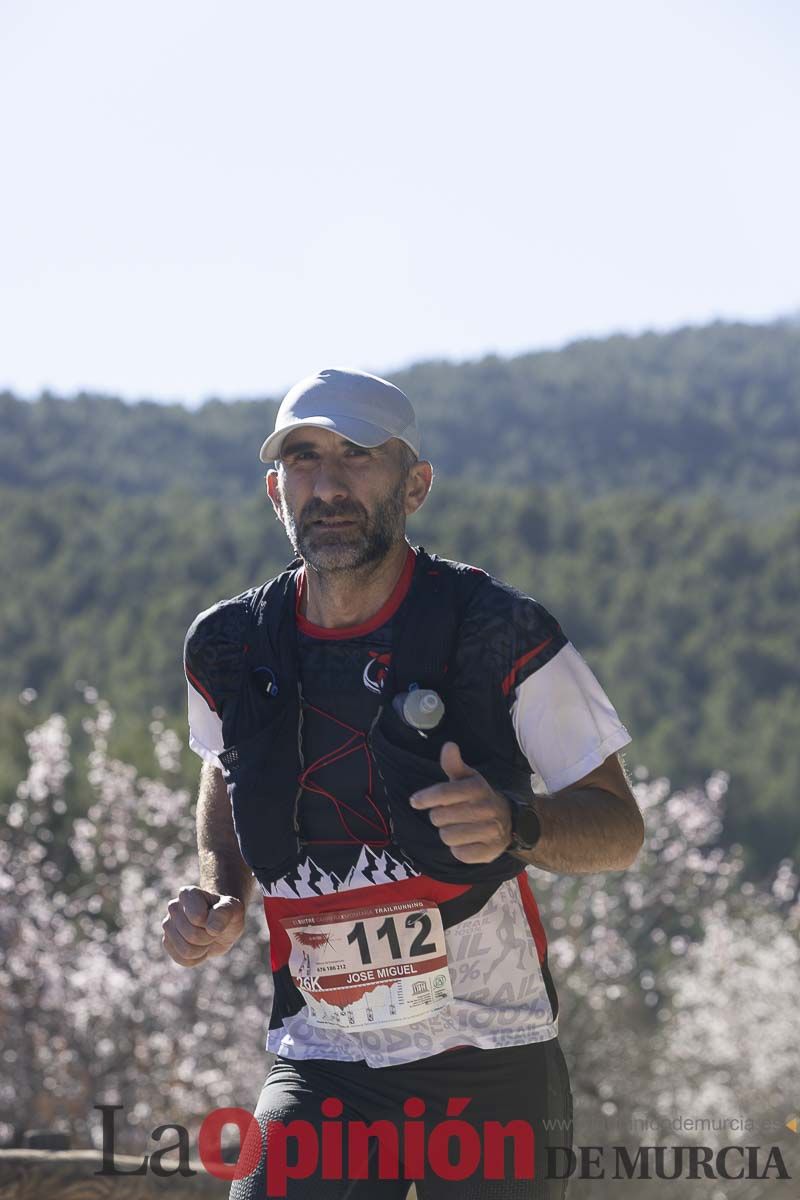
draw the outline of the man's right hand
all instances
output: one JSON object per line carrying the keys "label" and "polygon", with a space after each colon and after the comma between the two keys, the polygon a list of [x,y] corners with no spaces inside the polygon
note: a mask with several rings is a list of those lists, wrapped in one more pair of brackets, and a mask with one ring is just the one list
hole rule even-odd
{"label": "man's right hand", "polygon": [[231,896],[224,896],[196,887],[184,887],[168,906],[168,915],[162,923],[162,944],[172,959],[180,965],[190,967],[197,965],[206,959],[226,953],[240,937],[244,927],[245,907],[241,900]]}

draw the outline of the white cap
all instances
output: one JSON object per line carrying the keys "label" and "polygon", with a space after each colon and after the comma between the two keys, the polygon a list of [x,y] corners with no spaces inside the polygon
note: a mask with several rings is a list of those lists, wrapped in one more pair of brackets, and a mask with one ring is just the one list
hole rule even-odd
{"label": "white cap", "polygon": [[268,462],[279,458],[283,441],[297,427],[313,426],[330,430],[359,445],[370,447],[379,445],[393,437],[401,440],[419,456],[420,439],[414,409],[405,394],[393,384],[381,378],[361,371],[345,369],[326,369],[305,378],[293,386],[282,401],[276,417],[275,429],[262,445],[260,455],[261,462]]}

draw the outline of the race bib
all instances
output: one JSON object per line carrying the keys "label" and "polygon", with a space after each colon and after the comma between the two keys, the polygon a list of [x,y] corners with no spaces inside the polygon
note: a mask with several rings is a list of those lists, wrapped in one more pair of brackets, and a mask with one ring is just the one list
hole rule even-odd
{"label": "race bib", "polygon": [[424,1019],[448,1004],[452,993],[442,921],[438,907],[430,901],[407,901],[347,911],[283,918],[281,922],[292,943],[289,964],[292,979],[307,1003],[309,1020],[316,1026],[349,1030],[355,1032],[389,1026],[400,1026]]}

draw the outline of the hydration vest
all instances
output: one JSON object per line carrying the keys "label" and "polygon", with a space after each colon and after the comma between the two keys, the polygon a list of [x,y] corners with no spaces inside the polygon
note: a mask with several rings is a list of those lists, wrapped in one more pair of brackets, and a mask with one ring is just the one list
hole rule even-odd
{"label": "hydration vest", "polygon": [[[531,794],[530,768],[521,766],[515,733],[502,694],[490,708],[496,716],[488,725],[483,714],[479,727],[470,714],[469,694],[488,685],[476,663],[475,676],[457,690],[448,684],[448,667],[455,657],[461,620],[473,596],[490,581],[481,570],[429,554],[419,546],[409,592],[396,620],[399,624],[381,694],[381,705],[366,736],[367,744],[387,793],[392,840],[421,874],[446,883],[496,885],[519,874],[524,864],[506,852],[490,863],[464,864],[455,858],[424,811],[413,810],[407,800],[414,791],[448,779],[438,763],[444,741],[457,741],[465,762],[479,771],[494,788],[518,803]],[[297,659],[296,596],[302,562],[298,559],[277,577],[249,593],[240,681],[221,711],[224,750],[220,754],[242,856],[264,889],[293,870],[304,851],[297,812],[302,789],[298,781],[303,769],[301,692]],[[415,686],[435,689],[444,701],[445,713],[440,725],[425,736],[406,726],[392,705],[393,697]]]}

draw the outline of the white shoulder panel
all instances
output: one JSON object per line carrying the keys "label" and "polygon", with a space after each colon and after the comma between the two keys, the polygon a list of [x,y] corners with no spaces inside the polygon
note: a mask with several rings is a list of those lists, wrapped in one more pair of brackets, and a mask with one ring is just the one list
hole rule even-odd
{"label": "white shoulder panel", "polygon": [[611,754],[629,743],[631,739],[609,699],[586,662],[570,641],[553,658],[516,688],[511,713],[518,742],[534,773],[534,791],[538,775],[549,793],[568,787],[598,766]]}

